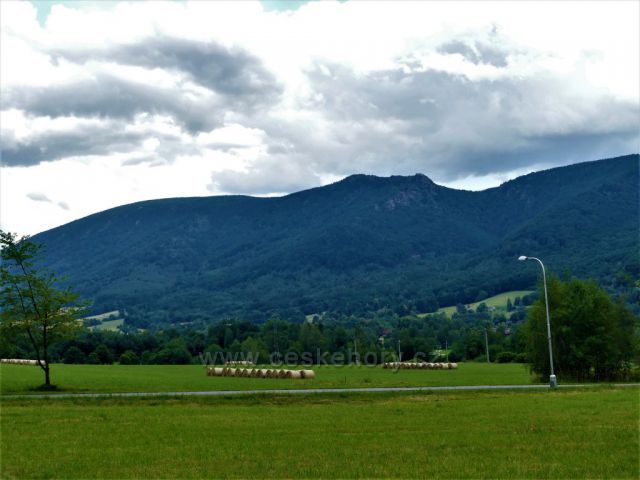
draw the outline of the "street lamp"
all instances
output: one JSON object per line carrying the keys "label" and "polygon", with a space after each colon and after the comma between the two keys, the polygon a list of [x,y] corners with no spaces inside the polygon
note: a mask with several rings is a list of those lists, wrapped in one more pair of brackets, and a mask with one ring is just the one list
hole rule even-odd
{"label": "street lamp", "polygon": [[550,387],[553,388],[557,387],[557,381],[556,377],[554,373],[554,368],[552,350],[551,330],[550,323],[549,306],[547,290],[546,277],[545,268],[542,261],[535,257],[521,256],[517,259],[520,261],[533,260],[538,261],[542,269],[543,280],[545,300],[546,313],[547,329],[548,339],[548,343],[550,362]]}

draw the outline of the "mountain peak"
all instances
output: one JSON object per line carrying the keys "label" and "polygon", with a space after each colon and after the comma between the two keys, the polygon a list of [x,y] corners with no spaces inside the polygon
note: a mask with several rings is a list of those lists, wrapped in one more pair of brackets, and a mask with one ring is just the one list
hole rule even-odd
{"label": "mountain peak", "polygon": [[597,278],[610,278],[627,265],[636,269],[638,201],[638,155],[539,172],[483,192],[469,192],[438,186],[423,174],[387,177],[353,175],[333,184],[277,198],[256,198],[233,196],[159,200],[123,206],[35,235],[34,241],[47,245],[47,266],[68,279],[98,312],[123,308],[136,313],[127,319],[142,329],[161,323],[226,318],[232,315],[258,322],[275,315],[303,321],[305,315],[321,311],[337,311],[366,316],[382,307],[412,309],[413,300],[433,296],[443,305],[471,301],[484,293],[521,289],[536,283],[536,269],[525,269],[513,260],[523,253],[542,257],[555,273],[568,269],[574,274]]}
{"label": "mountain peak", "polygon": [[413,175],[401,175],[381,176],[366,174],[353,174],[346,177],[337,183],[356,184],[361,183],[366,184],[388,182],[403,182],[420,183],[432,185],[436,185],[429,177],[422,173],[417,173]]}

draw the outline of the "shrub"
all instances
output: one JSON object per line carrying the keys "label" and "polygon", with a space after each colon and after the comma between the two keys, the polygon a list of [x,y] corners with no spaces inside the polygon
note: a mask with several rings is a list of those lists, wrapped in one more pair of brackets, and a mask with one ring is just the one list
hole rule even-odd
{"label": "shrub", "polygon": [[523,353],[517,353],[515,356],[514,362],[517,363],[528,363],[528,358],[526,353],[522,352]]}
{"label": "shrub", "polygon": [[127,350],[120,356],[119,363],[122,365],[130,365],[139,364],[140,360],[136,353],[131,350]]}
{"label": "shrub", "polygon": [[499,353],[496,355],[496,361],[499,363],[510,363],[515,361],[516,356],[517,355],[512,352],[508,351],[504,351]]}
{"label": "shrub", "polygon": [[112,353],[108,347],[103,344],[99,344],[93,352],[97,358],[97,363],[102,364],[109,364],[113,363],[113,357]]}
{"label": "shrub", "polygon": [[81,364],[86,363],[87,359],[85,354],[79,348],[75,346],[71,346],[65,353],[64,358],[64,363],[69,364]]}

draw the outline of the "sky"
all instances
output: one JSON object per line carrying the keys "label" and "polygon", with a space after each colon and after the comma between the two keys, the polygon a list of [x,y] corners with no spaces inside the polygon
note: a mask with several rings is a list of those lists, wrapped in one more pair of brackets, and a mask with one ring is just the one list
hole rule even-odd
{"label": "sky", "polygon": [[472,190],[488,188],[531,171],[640,151],[640,1],[528,2],[343,1],[209,2],[26,1],[0,1],[0,132],[2,156],[0,171],[0,229],[31,235],[105,209],[147,199],[228,194],[279,195],[331,183],[357,172],[384,176],[423,173],[441,185]]}

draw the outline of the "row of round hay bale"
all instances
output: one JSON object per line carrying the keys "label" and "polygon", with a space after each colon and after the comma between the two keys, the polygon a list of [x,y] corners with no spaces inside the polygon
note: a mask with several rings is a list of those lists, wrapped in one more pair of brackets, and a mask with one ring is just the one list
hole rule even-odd
{"label": "row of round hay bale", "polygon": [[383,368],[390,369],[457,369],[458,366],[457,363],[449,363],[451,362],[442,363],[416,362],[388,362],[383,364]]}
{"label": "row of round hay bale", "polygon": [[[37,360],[25,359],[0,359],[0,363],[13,364],[24,365],[28,365],[35,366],[39,365]],[[44,365],[46,364],[43,360],[42,363]]]}
{"label": "row of round hay bale", "polygon": [[229,361],[225,362],[225,365],[243,366],[247,366],[254,365],[253,362],[247,361]]}
{"label": "row of round hay bale", "polygon": [[276,369],[257,369],[221,367],[209,367],[207,370],[207,376],[247,377],[260,378],[278,378],[311,379],[315,378],[315,372],[312,370],[298,370]]}

